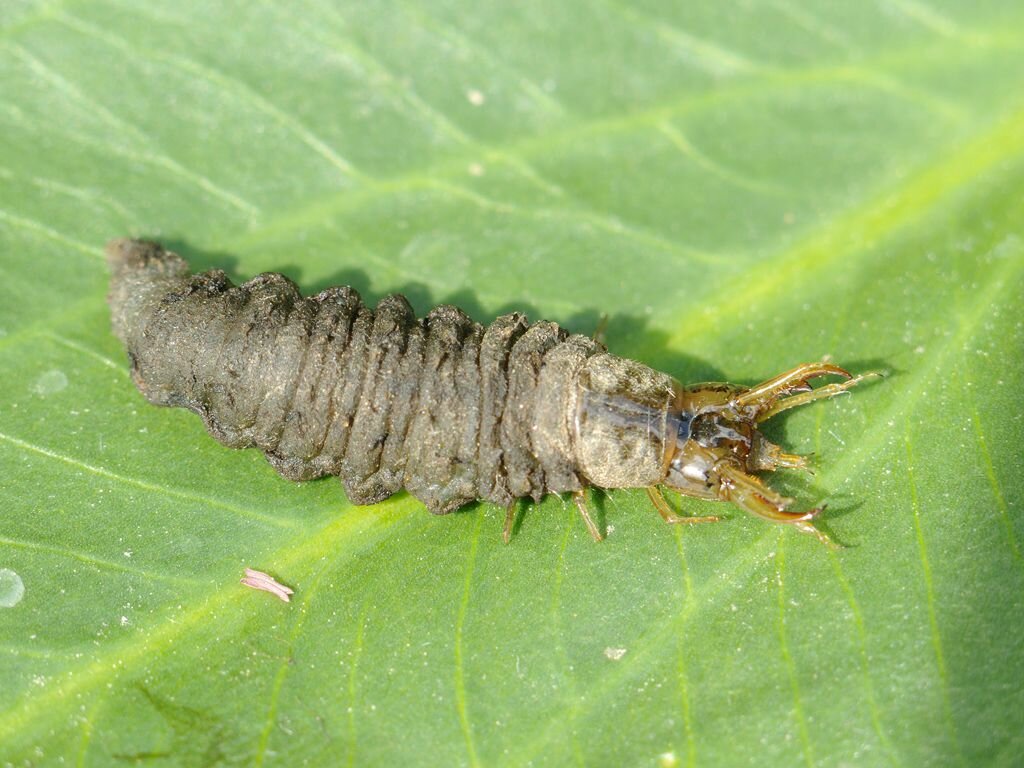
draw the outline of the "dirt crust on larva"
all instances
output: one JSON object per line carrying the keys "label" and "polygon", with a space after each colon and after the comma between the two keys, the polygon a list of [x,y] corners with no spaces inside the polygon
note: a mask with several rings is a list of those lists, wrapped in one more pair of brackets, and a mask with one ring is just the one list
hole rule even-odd
{"label": "dirt crust on larva", "polygon": [[[375,503],[405,487],[434,513],[446,513],[478,498],[504,506],[519,497],[578,490],[590,483],[577,448],[577,401],[581,379],[614,392],[624,374],[655,404],[671,397],[671,380],[665,375],[606,353],[600,344],[548,322],[530,323],[519,313],[502,316],[485,328],[453,306],[439,306],[418,320],[404,296],[387,296],[371,311],[352,287],[333,287],[306,298],[286,276],[266,272],[236,287],[220,269],[193,275],[182,258],[148,241],[116,240],[106,248],[112,277],[109,298],[114,333],[125,343],[136,385],[150,403],[187,408],[201,415],[211,436],[233,448],[257,446],[281,475],[296,481],[337,474],[354,504]],[[663,446],[655,442],[588,458],[590,480],[602,471],[630,472],[629,462],[657,467]]]}

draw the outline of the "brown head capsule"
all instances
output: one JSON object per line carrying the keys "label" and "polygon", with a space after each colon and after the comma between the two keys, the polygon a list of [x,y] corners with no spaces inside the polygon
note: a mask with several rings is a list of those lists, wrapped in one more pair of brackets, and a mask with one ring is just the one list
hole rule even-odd
{"label": "brown head capsule", "polygon": [[[281,475],[294,480],[339,475],[353,504],[373,504],[404,488],[439,515],[479,498],[506,507],[506,537],[516,499],[570,491],[593,537],[602,538],[587,509],[586,488],[645,488],[666,522],[705,522],[718,517],[680,517],[671,510],[658,488],[664,486],[689,496],[728,501],[759,516],[829,540],[810,523],[819,510],[788,512],[792,500],[775,493],[751,473],[779,468],[806,468],[806,461],[765,440],[756,424],[785,409],[844,392],[873,374],[855,376],[829,363],[805,364],[752,388],[715,383],[686,387],[642,364],[608,354],[599,343],[544,321],[530,325],[521,314],[504,315],[485,329],[454,307],[440,306],[418,321],[403,296],[388,296],[371,311],[351,288],[331,288],[305,299],[292,282],[280,274],[263,274],[237,287],[219,269],[194,276],[183,259],[152,242],[118,239],[106,248],[112,276],[109,298],[114,332],[126,345],[136,386],[153,404],[186,407],[201,415],[211,435],[231,447],[258,446]],[[833,374],[846,380],[812,390],[810,380]]]}

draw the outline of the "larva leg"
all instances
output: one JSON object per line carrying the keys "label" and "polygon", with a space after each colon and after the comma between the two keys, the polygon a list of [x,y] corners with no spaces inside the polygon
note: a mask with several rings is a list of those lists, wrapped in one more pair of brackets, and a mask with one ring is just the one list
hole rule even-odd
{"label": "larva leg", "polygon": [[824,507],[816,508],[806,512],[790,512],[785,509],[794,499],[784,497],[762,484],[757,478],[746,473],[737,467],[719,466],[718,471],[722,481],[720,489],[720,498],[733,503],[749,513],[771,521],[790,525],[802,532],[813,535],[825,544],[834,547],[838,545],[810,522],[823,511]]}
{"label": "larva leg", "polygon": [[585,490],[573,491],[573,499],[575,504],[587,527],[590,534],[595,541],[602,541],[604,537],[591,516],[587,504]]}
{"label": "larva leg", "polygon": [[694,523],[717,522],[722,519],[717,516],[682,516],[675,513],[672,509],[659,488],[656,486],[652,486],[645,489],[650,499],[658,511],[660,515],[666,523]]}
{"label": "larva leg", "polygon": [[810,466],[808,457],[784,452],[780,446],[765,439],[760,433],[756,433],[752,449],[748,461],[748,469],[755,471],[773,471],[780,468],[795,469],[806,471],[813,474],[813,470]]}
{"label": "larva leg", "polygon": [[758,422],[766,420],[779,413],[804,404],[820,399],[830,398],[843,393],[867,379],[882,376],[875,371],[852,377],[843,382],[830,384],[777,401],[770,407],[758,415]]}
{"label": "larva leg", "polygon": [[509,543],[516,516],[516,513],[518,501],[514,500],[506,507],[506,512],[502,535],[503,540],[505,544]]}
{"label": "larva leg", "polygon": [[772,456],[772,460],[773,468],[785,468],[802,470],[813,473],[813,471],[810,467],[808,457],[796,454],[791,454],[780,451]]}

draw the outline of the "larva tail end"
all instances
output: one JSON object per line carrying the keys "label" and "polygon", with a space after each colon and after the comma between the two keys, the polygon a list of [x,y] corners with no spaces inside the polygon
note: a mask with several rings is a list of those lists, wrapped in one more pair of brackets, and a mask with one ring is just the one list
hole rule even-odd
{"label": "larva tail end", "polygon": [[107,264],[113,278],[117,279],[126,273],[138,270],[145,270],[156,276],[176,277],[188,274],[189,266],[187,262],[175,253],[168,251],[156,242],[127,238],[111,240],[106,247]]}
{"label": "larva tail end", "polygon": [[107,298],[111,308],[112,324],[115,335],[126,343],[130,334],[152,310],[153,301],[186,282],[189,274],[189,266],[185,260],[154,242],[124,238],[111,241],[106,247],[107,262],[111,273],[110,287]]}

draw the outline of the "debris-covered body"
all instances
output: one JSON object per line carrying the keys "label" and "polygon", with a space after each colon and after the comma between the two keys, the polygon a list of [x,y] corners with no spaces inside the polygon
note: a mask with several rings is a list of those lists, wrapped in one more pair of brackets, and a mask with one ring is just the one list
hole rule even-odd
{"label": "debris-covered body", "polygon": [[[373,504],[405,488],[435,513],[447,513],[477,498],[508,507],[519,497],[572,492],[594,535],[582,492],[587,488],[647,487],[665,519],[699,521],[713,518],[676,518],[656,489],[661,484],[694,496],[732,500],[748,510],[814,532],[807,514],[785,512],[788,503],[746,472],[804,463],[765,441],[754,425],[785,403],[839,393],[857,381],[835,366],[812,364],[752,390],[726,385],[681,386],[669,376],[636,362],[608,354],[598,342],[546,322],[530,324],[522,314],[507,314],[485,328],[452,306],[440,306],[418,321],[404,296],[387,296],[371,311],[352,288],[337,287],[303,299],[295,283],[280,274],[264,274],[235,287],[219,269],[193,276],[185,260],[151,242],[121,239],[108,245],[113,329],[128,349],[134,381],[150,403],[186,407],[201,415],[210,433],[229,447],[258,447],[281,474],[296,481],[337,474],[354,504]],[[807,379],[826,374],[844,375],[845,383],[811,390]]]}

